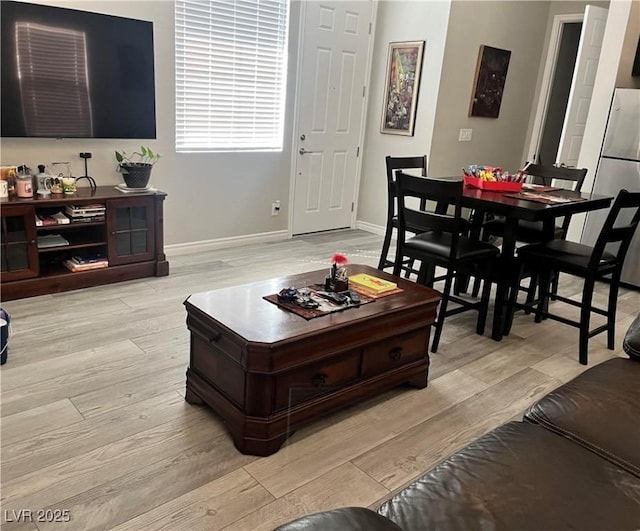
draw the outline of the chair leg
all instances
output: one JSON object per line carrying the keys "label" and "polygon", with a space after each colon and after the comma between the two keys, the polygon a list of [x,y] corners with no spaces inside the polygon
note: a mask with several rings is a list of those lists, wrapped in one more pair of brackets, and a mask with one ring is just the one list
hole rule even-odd
{"label": "chair leg", "polygon": [[480,291],[480,287],[482,280],[477,274],[475,277],[474,275],[474,280],[471,293],[472,297],[478,297]]}
{"label": "chair leg", "polygon": [[[491,265],[487,265],[484,269],[483,276],[483,282],[484,282],[480,308],[477,323],[476,334],[483,335],[485,330],[491,287],[491,275],[492,269]],[[480,277],[476,277],[477,280]]]}
{"label": "chair leg", "polygon": [[393,225],[390,218],[387,222],[383,244],[378,266],[378,270],[382,270],[386,267],[389,267],[387,256],[389,251],[391,239],[393,231]]}
{"label": "chair leg", "polygon": [[550,278],[551,271],[546,268],[542,268],[539,272],[539,299],[535,315],[535,322],[538,323],[542,321],[542,312],[546,311],[548,302]]}
{"label": "chair leg", "polygon": [[424,262],[421,265],[420,271],[418,275],[417,283],[423,284],[426,286],[433,288],[436,268],[435,264]]}
{"label": "chair leg", "polygon": [[607,316],[607,348],[614,351],[615,345],[615,326],[617,306],[618,290],[619,292],[620,271],[613,273],[610,283]]}
{"label": "chair leg", "polygon": [[435,327],[433,340],[431,350],[432,353],[436,353],[441,335],[447,309],[449,295],[452,285],[453,275],[453,271],[450,267],[447,272],[444,289],[442,293],[442,298]]}
{"label": "chair leg", "polygon": [[552,283],[550,292],[550,296],[551,300],[555,300],[555,294],[556,296],[558,290],[559,276],[560,272],[558,271],[554,271]]}
{"label": "chair leg", "polygon": [[[504,336],[508,336],[512,327],[515,310],[515,305],[517,302],[519,291],[520,282],[524,273],[524,267],[521,266],[518,271],[511,288],[511,293],[510,291],[506,312]],[[533,275],[531,278],[531,283],[533,280]],[[529,296],[527,293],[527,300]]]}
{"label": "chair leg", "polygon": [[[534,305],[535,299],[536,291],[538,287],[538,279],[539,275],[535,272],[533,272],[530,278],[530,282],[527,291],[527,295],[525,305],[530,306]],[[530,314],[531,310],[525,308],[525,314]]]}
{"label": "chair leg", "polygon": [[590,322],[590,318],[592,303],[593,292],[595,285],[595,279],[592,277],[587,277],[584,283],[581,306],[580,316],[579,339],[579,364],[588,365],[588,346]]}

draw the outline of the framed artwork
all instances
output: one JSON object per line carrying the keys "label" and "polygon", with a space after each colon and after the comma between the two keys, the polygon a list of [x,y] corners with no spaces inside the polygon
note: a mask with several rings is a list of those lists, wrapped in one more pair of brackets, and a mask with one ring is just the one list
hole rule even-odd
{"label": "framed artwork", "polygon": [[480,47],[474,82],[474,92],[470,103],[469,116],[498,118],[504,89],[511,51],[482,45]]}
{"label": "framed artwork", "polygon": [[391,42],[389,46],[382,117],[381,133],[413,136],[414,132],[416,109],[424,48],[424,41],[415,41],[411,42]]}

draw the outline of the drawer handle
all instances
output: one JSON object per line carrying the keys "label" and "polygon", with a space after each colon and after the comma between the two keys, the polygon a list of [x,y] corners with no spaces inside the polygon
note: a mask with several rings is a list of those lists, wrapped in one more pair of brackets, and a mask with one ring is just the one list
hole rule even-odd
{"label": "drawer handle", "polygon": [[402,348],[400,347],[396,347],[389,352],[389,355],[390,359],[394,360],[398,360],[401,358],[402,354]]}
{"label": "drawer handle", "polygon": [[221,337],[221,333],[219,332],[214,332],[208,339],[210,344],[217,342]]}
{"label": "drawer handle", "polygon": [[311,378],[312,385],[316,387],[320,387],[324,386],[328,378],[328,374],[321,373]]}

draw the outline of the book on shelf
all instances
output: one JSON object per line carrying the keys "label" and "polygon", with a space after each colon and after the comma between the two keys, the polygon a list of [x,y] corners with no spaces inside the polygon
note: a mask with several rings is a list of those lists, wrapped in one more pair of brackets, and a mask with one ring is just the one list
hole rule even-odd
{"label": "book on shelf", "polygon": [[67,205],[65,209],[80,213],[86,212],[97,211],[104,211],[107,207],[103,204],[89,204],[85,205]]}
{"label": "book on shelf", "polygon": [[36,226],[47,226],[58,225],[58,222],[56,220],[49,216],[41,215],[36,215]]}
{"label": "book on shelf", "polygon": [[65,246],[69,245],[69,241],[65,239],[62,235],[56,234],[49,234],[45,235],[39,235],[37,239],[37,246],[39,249],[46,248]]}
{"label": "book on shelf", "polygon": [[50,217],[58,223],[56,224],[68,224],[70,223],[70,219],[62,212],[57,212],[53,214]]}
{"label": "book on shelf", "polygon": [[73,217],[86,217],[100,215],[104,215],[106,211],[106,207],[103,205],[85,205],[79,206],[69,205],[65,207],[65,212],[69,215]]}
{"label": "book on shelf", "polygon": [[48,226],[66,224],[70,224],[70,219],[61,212],[58,212],[50,215],[40,214],[36,214],[36,226]]}
{"label": "book on shelf", "polygon": [[107,257],[100,253],[95,253],[91,254],[75,255],[68,260],[75,265],[81,266],[99,264],[103,264],[108,266],[108,261]]}
{"label": "book on shelf", "polygon": [[397,289],[397,284],[393,282],[371,275],[363,273],[350,276],[349,279],[350,284],[363,289],[373,294],[381,294],[387,292],[392,291]]}
{"label": "book on shelf", "polygon": [[68,269],[73,272],[85,271],[99,269],[108,268],[108,262],[104,262],[83,264],[77,264],[70,260],[65,260],[61,263]]}
{"label": "book on shelf", "polygon": [[72,217],[70,222],[74,224],[78,223],[105,222],[105,216],[103,215],[99,215],[98,216],[94,216]]}

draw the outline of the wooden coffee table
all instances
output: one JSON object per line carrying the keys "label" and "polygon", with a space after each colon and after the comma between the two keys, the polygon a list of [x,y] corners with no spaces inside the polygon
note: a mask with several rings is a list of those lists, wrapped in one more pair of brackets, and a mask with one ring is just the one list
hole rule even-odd
{"label": "wooden coffee table", "polygon": [[397,282],[404,292],[386,296],[368,304],[308,320],[264,300],[263,296],[276,293],[286,286],[303,287],[322,282],[328,269],[194,294],[185,301],[188,327],[191,333],[190,365],[187,371],[186,400],[193,404],[207,404],[223,418],[239,451],[246,454],[266,456],[276,452],[295,427],[402,384],[423,388],[427,385],[429,361],[428,352],[430,325],[434,323],[440,295],[434,290],[365,266],[350,265],[348,274],[367,273]]}

